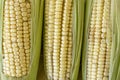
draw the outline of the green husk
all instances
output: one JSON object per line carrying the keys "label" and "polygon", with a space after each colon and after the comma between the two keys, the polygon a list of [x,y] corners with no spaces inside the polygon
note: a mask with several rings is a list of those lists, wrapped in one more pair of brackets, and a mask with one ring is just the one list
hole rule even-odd
{"label": "green husk", "polygon": [[82,79],[85,80],[86,80],[86,68],[87,64],[86,66],[87,52],[87,48],[88,44],[87,46],[88,42],[88,27],[91,15],[90,15],[92,11],[92,9],[93,3],[92,5],[93,1],[94,0],[86,0],[86,1],[85,5],[86,3],[85,7],[86,5],[85,10],[85,23],[84,27],[85,25],[84,30],[84,36],[83,34],[84,37],[83,42],[83,46],[82,59]]}
{"label": "green husk", "polygon": [[72,57],[73,55],[72,60],[72,65],[71,76],[71,80],[77,80],[78,79],[78,75],[80,66],[81,55],[82,47],[83,35],[83,31],[84,25],[83,27],[84,21],[84,0],[73,0],[73,51],[72,55],[73,53]]}
{"label": "green husk", "polygon": [[31,24],[32,22],[31,37],[32,37],[31,42],[31,47],[32,45],[31,50],[31,60],[29,74],[25,76],[18,78],[13,77],[9,77],[3,74],[2,71],[2,30],[3,22],[2,24],[3,20],[3,13],[4,1],[6,0],[0,0],[0,5],[1,3],[0,8],[0,47],[1,45],[0,50],[0,74],[1,78],[0,80],[35,80],[37,79],[37,75],[38,69],[39,61],[41,46],[42,31],[43,19],[43,14],[44,0],[31,0],[32,12],[31,11],[32,15],[32,20]]}
{"label": "green husk", "polygon": [[113,41],[112,46],[111,58],[110,65],[111,63],[110,68],[110,75],[109,73],[110,77],[109,75],[109,80],[119,80],[120,78],[120,21],[119,23],[120,19],[120,12],[119,7],[120,9],[120,3],[119,5],[120,1],[120,0],[112,0],[111,16],[112,20],[112,27],[113,33],[112,38],[113,36],[112,41]]}

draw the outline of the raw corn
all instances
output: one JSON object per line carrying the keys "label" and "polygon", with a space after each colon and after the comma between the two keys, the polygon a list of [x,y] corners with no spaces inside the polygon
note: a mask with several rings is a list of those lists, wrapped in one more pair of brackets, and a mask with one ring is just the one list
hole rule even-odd
{"label": "raw corn", "polygon": [[[90,15],[88,23],[87,21],[85,22],[89,24],[85,25],[88,26],[88,31],[87,35],[88,37],[86,41],[88,42],[85,44],[88,44],[86,50],[86,63],[83,60],[83,64],[82,64],[84,68],[82,69],[84,70],[86,74],[83,74],[84,77],[86,77],[82,80],[109,80],[110,61],[112,45],[112,33],[111,16],[111,1],[113,0],[90,0],[92,1],[88,1],[89,7],[91,3],[92,5],[92,6],[90,10],[88,12],[89,16]],[[84,64],[86,64],[87,65],[85,67]],[[90,11],[91,9],[91,13]],[[85,56],[84,54],[83,56]],[[84,57],[83,59],[85,59]],[[87,69],[84,69],[85,68]]]}
{"label": "raw corn", "polygon": [[104,80],[108,80],[109,76],[109,70],[110,62],[110,58],[111,46],[112,40],[110,28],[111,27],[110,22],[110,8],[111,0],[94,0],[92,13],[90,25],[89,31],[88,46],[88,61],[87,66],[88,64],[87,69],[87,80],[97,80],[101,79]]}
{"label": "raw corn", "polygon": [[40,54],[41,48],[42,28],[43,24],[43,14],[44,0],[0,0],[0,80],[36,80],[37,76],[38,69],[39,63]]}
{"label": "raw corn", "polygon": [[69,80],[70,78],[70,72],[72,57],[72,0],[46,0],[45,3],[45,16],[44,33],[44,52],[44,57],[45,69],[48,80]]}
{"label": "raw corn", "polygon": [[6,0],[4,1],[3,14],[3,20],[2,41],[3,41],[2,45],[3,49],[3,63],[2,61],[3,68],[3,72],[5,75],[15,77],[19,77],[27,75],[29,71],[30,61],[30,56],[31,40],[30,34],[31,32],[31,5],[30,1],[24,0]]}

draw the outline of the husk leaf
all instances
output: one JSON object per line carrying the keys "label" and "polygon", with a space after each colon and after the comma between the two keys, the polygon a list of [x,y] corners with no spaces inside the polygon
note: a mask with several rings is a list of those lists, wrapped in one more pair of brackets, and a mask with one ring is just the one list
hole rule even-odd
{"label": "husk leaf", "polygon": [[81,54],[82,45],[83,37],[83,29],[84,25],[83,27],[84,21],[84,0],[73,0],[73,51],[72,55],[73,53],[72,58],[72,65],[71,76],[71,80],[77,80],[78,79],[78,75],[80,66]]}

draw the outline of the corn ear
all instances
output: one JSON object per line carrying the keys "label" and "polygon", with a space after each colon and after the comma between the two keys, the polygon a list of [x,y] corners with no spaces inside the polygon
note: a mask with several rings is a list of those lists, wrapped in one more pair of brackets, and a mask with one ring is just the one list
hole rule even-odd
{"label": "corn ear", "polygon": [[[39,63],[39,58],[40,54],[41,44],[42,29],[43,11],[44,0],[1,0],[0,3],[3,3],[0,6],[1,13],[0,16],[1,23],[0,21],[0,33],[1,37],[0,46],[1,44],[0,53],[0,62],[1,80],[36,80],[38,67]],[[30,22],[27,23],[27,21],[28,21]],[[27,24],[28,24],[30,25],[28,26]],[[10,44],[8,43],[9,41],[10,43]],[[10,19],[10,23],[9,21]],[[11,40],[8,40],[9,39]],[[7,43],[9,44],[6,44]]]}
{"label": "corn ear", "polygon": [[[45,7],[44,30],[44,35],[43,39],[44,43],[43,45],[44,61],[44,66],[46,75],[48,80],[77,80],[79,69],[81,55],[82,37],[83,33],[83,29],[84,5],[84,0],[54,0],[48,1],[50,0],[45,0]],[[83,5],[80,5],[81,4]]]}
{"label": "corn ear", "polygon": [[[119,52],[119,28],[120,30],[119,21],[118,23],[120,16],[118,15],[119,13],[119,8],[120,6],[118,4],[120,1],[118,0],[87,0],[86,2],[86,6],[85,23],[85,27],[84,36],[87,36],[85,37],[84,37],[82,62],[82,74],[83,80],[100,80],[98,79],[105,80],[118,80],[120,79],[119,75],[120,77],[119,61],[120,57]],[[96,43],[97,42],[99,43]]]}

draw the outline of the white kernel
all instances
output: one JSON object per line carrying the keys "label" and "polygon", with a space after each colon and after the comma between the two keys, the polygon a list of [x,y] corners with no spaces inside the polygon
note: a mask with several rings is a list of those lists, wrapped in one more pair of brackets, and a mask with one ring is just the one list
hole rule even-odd
{"label": "white kernel", "polygon": [[11,41],[13,42],[16,42],[17,40],[17,38],[15,37],[11,37]]}
{"label": "white kernel", "polygon": [[17,34],[15,33],[11,33],[11,36],[16,38]]}
{"label": "white kernel", "polygon": [[11,26],[10,24],[10,28],[15,28],[16,30],[16,24],[12,24]]}
{"label": "white kernel", "polygon": [[13,50],[13,52],[18,52],[19,48],[17,46],[15,47],[14,45]]}
{"label": "white kernel", "polygon": [[10,67],[11,65],[14,66],[14,62],[12,61],[10,61]]}
{"label": "white kernel", "polygon": [[22,16],[27,16],[27,12],[22,12]]}
{"label": "white kernel", "polygon": [[26,21],[29,19],[27,17],[23,17],[23,20]]}
{"label": "white kernel", "polygon": [[17,1],[15,4],[14,2],[14,6],[17,7],[20,5]]}
{"label": "white kernel", "polygon": [[10,31],[11,33],[15,33],[16,31],[16,29],[11,29]]}
{"label": "white kernel", "polygon": [[24,71],[23,70],[22,75],[26,75],[27,73],[28,72]]}
{"label": "white kernel", "polygon": [[22,48],[23,47],[23,43],[18,43],[18,46]]}
{"label": "white kernel", "polygon": [[14,14],[10,14],[11,19],[12,18],[17,16]]}
{"label": "white kernel", "polygon": [[16,16],[17,16],[21,15],[21,11],[17,11],[15,12]]}
{"label": "white kernel", "polygon": [[29,3],[27,3],[26,6],[28,8],[30,8],[31,7]]}
{"label": "white kernel", "polygon": [[12,58],[13,58],[14,55],[13,54],[9,54],[9,57]]}
{"label": "white kernel", "polygon": [[22,15],[16,15],[16,19],[21,19],[22,17]]}
{"label": "white kernel", "polygon": [[17,34],[22,34],[24,32],[20,31],[17,31]]}
{"label": "white kernel", "polygon": [[14,1],[10,1],[9,4],[10,5],[14,5]]}
{"label": "white kernel", "polygon": [[21,77],[23,75],[20,73],[15,75],[17,76],[15,77]]}
{"label": "white kernel", "polygon": [[24,8],[21,8],[22,13],[24,10],[26,13],[27,9],[27,8],[23,7]]}
{"label": "white kernel", "polygon": [[26,26],[24,27],[28,26],[28,22],[23,22],[23,26]]}
{"label": "white kernel", "polygon": [[28,30],[30,28],[28,26],[24,26],[23,29],[24,30]]}
{"label": "white kernel", "polygon": [[10,14],[14,14],[15,11],[14,10],[10,10],[9,12]]}
{"label": "white kernel", "polygon": [[26,1],[24,0],[19,0],[20,3],[24,3]]}
{"label": "white kernel", "polygon": [[[17,27],[17,30],[20,31],[22,30],[22,27]],[[18,35],[22,35],[22,33],[20,34],[16,34]]]}
{"label": "white kernel", "polygon": [[19,49],[20,54],[21,53],[24,53],[24,49]]}
{"label": "white kernel", "polygon": [[24,40],[21,38],[20,38],[16,40],[18,41],[16,42],[20,43]]}
{"label": "white kernel", "polygon": [[15,68],[14,64],[13,66],[10,66],[10,69],[15,69]]}
{"label": "white kernel", "polygon": [[24,34],[23,38],[24,36],[24,40],[28,40],[30,36],[30,34]]}
{"label": "white kernel", "polygon": [[17,19],[18,24],[19,23],[22,23],[24,21],[21,19]]}
{"label": "white kernel", "polygon": [[5,1],[5,5],[8,5],[9,3],[9,1]]}
{"label": "white kernel", "polygon": [[29,34],[29,31],[23,31],[24,34]]}
{"label": "white kernel", "polygon": [[25,59],[25,54],[23,57],[20,53],[20,60],[24,61]]}
{"label": "white kernel", "polygon": [[22,38],[24,36],[22,34],[18,34],[17,37],[18,38]]}
{"label": "white kernel", "polygon": [[15,59],[15,63],[19,63],[20,60],[19,59]]}
{"label": "white kernel", "polygon": [[16,62],[18,63],[15,63],[16,66],[20,66],[20,63]]}
{"label": "white kernel", "polygon": [[20,6],[21,7],[25,8],[26,7],[26,3],[21,3]]}
{"label": "white kernel", "polygon": [[8,52],[12,53],[12,48],[8,48]]}
{"label": "white kernel", "polygon": [[16,6],[15,9],[15,11],[20,11],[20,7],[18,6]]}

